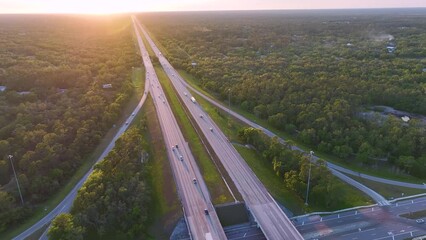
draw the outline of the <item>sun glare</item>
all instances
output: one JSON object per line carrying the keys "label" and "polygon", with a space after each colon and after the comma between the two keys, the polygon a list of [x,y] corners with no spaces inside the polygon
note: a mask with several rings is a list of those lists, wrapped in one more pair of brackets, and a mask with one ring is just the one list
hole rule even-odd
{"label": "sun glare", "polygon": [[126,0],[118,1],[89,0],[77,0],[73,1],[59,0],[60,1],[55,1],[48,5],[48,12],[53,13],[66,13],[89,14],[112,14],[116,13],[137,12],[144,11],[143,5],[143,1]]}

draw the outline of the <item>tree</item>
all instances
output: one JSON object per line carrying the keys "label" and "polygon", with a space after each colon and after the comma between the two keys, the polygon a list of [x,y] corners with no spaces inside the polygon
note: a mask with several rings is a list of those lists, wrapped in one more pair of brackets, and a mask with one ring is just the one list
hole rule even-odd
{"label": "tree", "polygon": [[9,166],[8,162],[4,160],[0,160],[0,185],[3,185],[8,182],[10,178],[9,173]]}
{"label": "tree", "polygon": [[365,164],[370,162],[370,157],[372,157],[373,153],[373,149],[369,143],[365,142],[360,146],[360,147],[357,154],[356,159],[360,162]]}
{"label": "tree", "polygon": [[79,226],[78,226],[74,223],[74,219],[72,215],[68,213],[61,213],[52,221],[52,225],[48,231],[49,239],[56,240],[82,240],[83,238],[84,231],[85,231],[83,227]]}
{"label": "tree", "polygon": [[399,165],[399,166],[403,167],[403,168],[406,172],[411,173],[411,171],[416,162],[413,156],[400,156],[397,162]]}

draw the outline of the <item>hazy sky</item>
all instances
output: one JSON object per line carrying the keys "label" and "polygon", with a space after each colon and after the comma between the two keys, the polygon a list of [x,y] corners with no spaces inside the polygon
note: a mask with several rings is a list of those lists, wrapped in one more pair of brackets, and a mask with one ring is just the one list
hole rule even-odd
{"label": "hazy sky", "polygon": [[0,13],[105,13],[128,12],[151,11],[181,11],[185,10],[189,11],[196,10],[242,10],[265,9],[322,9],[345,8],[385,8],[408,7],[426,7],[426,0],[117,0],[36,0],[0,0]]}

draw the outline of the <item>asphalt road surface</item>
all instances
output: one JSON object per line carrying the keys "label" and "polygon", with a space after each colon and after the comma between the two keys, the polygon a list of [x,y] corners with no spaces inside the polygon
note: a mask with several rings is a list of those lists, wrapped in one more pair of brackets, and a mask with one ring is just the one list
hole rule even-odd
{"label": "asphalt road surface", "polygon": [[[190,85],[182,78],[178,76],[179,79],[185,86],[193,91],[215,106],[227,112],[235,118],[239,120],[252,127],[262,130],[267,136],[272,137],[277,137],[281,143],[285,144],[285,140],[281,138],[274,133],[267,129],[255,123],[241,115],[231,110],[227,107],[223,105],[215,100],[207,96]],[[426,183],[421,184],[417,184],[398,181],[391,180],[383,178],[373,176],[348,169],[329,162],[327,162],[327,166],[336,170],[352,175],[356,176],[373,181],[392,185],[420,189],[426,189]],[[304,150],[296,146],[292,146],[292,150],[298,150],[304,152]],[[313,155],[314,160],[320,159],[317,156]]]}
{"label": "asphalt road surface", "polygon": [[[58,214],[68,212],[71,208],[78,191],[84,183],[93,170],[93,166],[84,176],[74,187],[66,197],[62,200],[60,204],[44,217],[36,223],[13,239],[19,240],[24,239],[32,234],[47,224],[49,224]],[[142,97],[137,106],[132,113],[120,127],[119,131],[115,135],[114,137],[96,161],[96,163],[105,158],[110,151],[114,148],[115,142],[127,129],[137,113],[139,112],[143,105],[147,97],[147,93],[149,86],[146,82],[145,87],[145,91]],[[46,239],[46,234],[43,234],[42,239]]]}
{"label": "asphalt road surface", "polygon": [[[327,162],[327,166],[335,176],[339,178],[343,181],[355,187],[369,196],[379,205],[389,205],[389,202],[382,196],[373,190],[358,182],[350,178],[343,174],[339,173],[339,171],[343,171],[346,173],[362,177],[367,179],[374,180],[378,179],[382,182],[387,183],[396,181],[384,179],[379,178],[363,174],[358,173],[348,169],[343,168],[334,164]],[[285,144],[285,140],[281,138],[272,132],[265,128],[253,122],[248,119],[224,106],[218,102],[212,99],[191,86],[173,69],[171,69],[171,76],[174,81],[180,81],[182,85],[183,85],[196,93],[212,104],[221,109],[227,112],[235,118],[239,120],[252,127],[262,130],[267,136],[272,137],[277,137],[281,144]],[[296,146],[292,146],[292,150],[297,150],[302,152],[306,152],[304,150]],[[397,182],[405,186],[409,186],[414,185],[409,183]],[[313,161],[317,161],[319,158],[313,155]],[[426,186],[415,184],[416,188],[420,186],[423,188]]]}
{"label": "asphalt road surface", "polygon": [[376,207],[370,207],[358,210],[353,210],[337,214],[322,216],[317,215],[313,216],[297,218],[294,222],[299,231],[302,233],[305,239],[320,239],[353,240],[377,240],[381,239],[386,240],[401,240],[416,236],[426,235],[426,224],[418,224],[415,220],[399,217],[400,214],[414,212],[426,209],[426,196],[412,200],[403,200],[392,204],[388,206]]}
{"label": "asphalt road surface", "polygon": [[167,153],[170,161],[178,191],[184,211],[186,220],[190,230],[190,234],[193,239],[227,239],[211,201],[211,199],[205,183],[193,156],[186,141],[185,140],[162,88],[159,82],[153,66],[146,49],[141,40],[138,28],[139,24],[133,15],[132,17],[142,54],[143,61],[146,69],[147,79],[149,79],[149,84],[151,95],[154,101],[167,150]]}
{"label": "asphalt road surface", "polygon": [[221,162],[241,194],[247,206],[267,239],[275,239],[279,240],[286,239],[303,239],[300,234],[275,201],[247,164],[226,137],[197,102],[192,101],[189,92],[179,79],[178,74],[164,57],[144,29],[142,30],[149,43],[159,60],[163,68],[169,77],[176,91],[187,108]]}

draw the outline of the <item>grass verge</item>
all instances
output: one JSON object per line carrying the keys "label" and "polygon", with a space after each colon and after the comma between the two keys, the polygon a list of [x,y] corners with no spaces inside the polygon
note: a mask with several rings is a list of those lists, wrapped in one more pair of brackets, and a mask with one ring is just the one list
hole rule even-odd
{"label": "grass verge", "polygon": [[405,214],[401,214],[400,216],[405,218],[412,219],[417,219],[426,217],[426,210],[422,210],[420,211],[407,213]]}
{"label": "grass verge", "polygon": [[[43,203],[37,204],[31,217],[18,226],[10,228],[6,231],[0,234],[0,239],[11,239],[36,223],[57,206],[66,196],[77,183],[89,170],[100,156],[104,150],[112,140],[119,128],[113,126],[104,136],[98,146],[94,150],[92,154],[87,157],[82,165],[63,187],[55,194],[53,194],[51,198]],[[116,124],[120,125],[124,123],[126,119],[132,112],[140,100],[138,93],[135,90],[135,92],[122,112],[121,117]],[[143,90],[142,68],[133,68],[132,73],[132,82],[139,87],[134,89],[142,88]]]}
{"label": "grass verge", "polygon": [[177,194],[176,185],[170,183],[174,182],[173,176],[169,162],[166,153],[165,145],[163,140],[160,126],[156,114],[155,108],[151,98],[148,97],[142,110],[145,116],[147,123],[147,129],[144,130],[145,139],[150,144],[151,148],[150,150],[151,160],[149,164],[150,172],[150,178],[152,189],[153,206],[151,206],[152,214],[150,221],[149,234],[152,239],[168,239],[176,223],[182,215],[180,204]]}
{"label": "grass verge", "polygon": [[377,192],[381,195],[388,199],[398,198],[400,197],[414,195],[424,193],[426,193],[426,190],[419,189],[415,189],[403,187],[380,183],[373,181],[357,177],[358,176],[347,175],[350,177]]}

